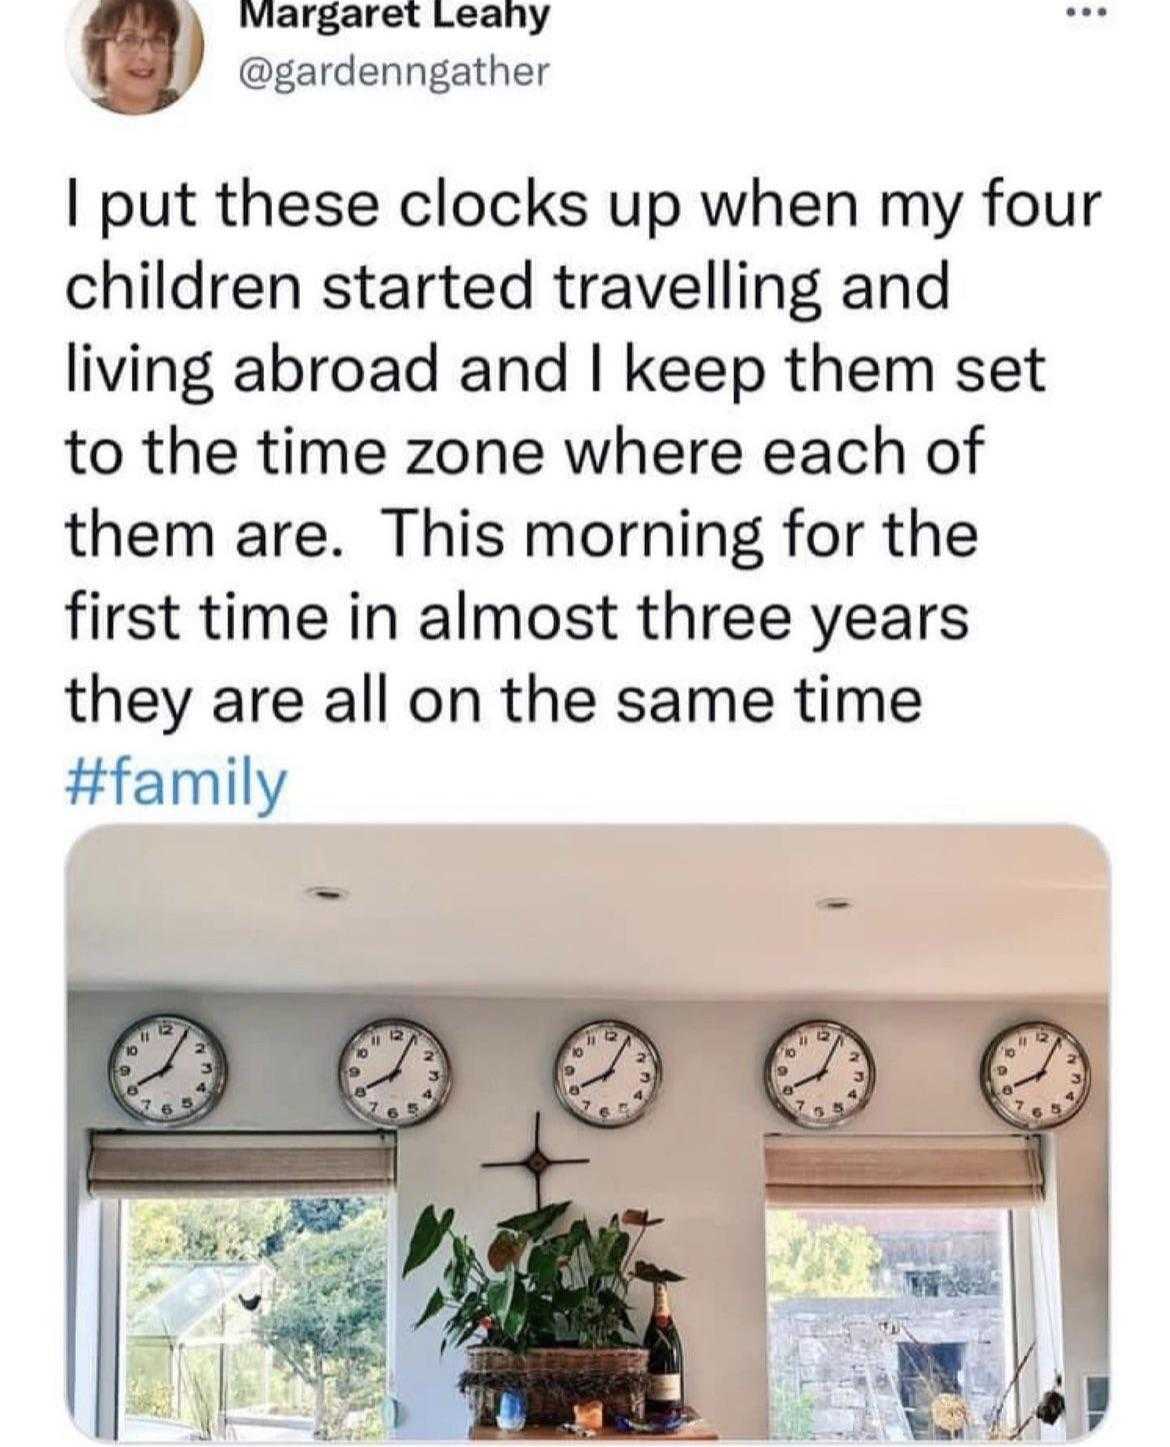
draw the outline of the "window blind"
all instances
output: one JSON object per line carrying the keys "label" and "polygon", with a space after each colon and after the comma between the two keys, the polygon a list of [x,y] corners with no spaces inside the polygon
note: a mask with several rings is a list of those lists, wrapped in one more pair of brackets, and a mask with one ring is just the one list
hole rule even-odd
{"label": "window blind", "polygon": [[396,1156],[394,1134],[359,1131],[315,1134],[199,1133],[168,1135],[127,1132],[93,1132],[87,1173],[90,1194],[99,1198],[213,1198],[280,1196],[340,1196],[384,1193],[394,1185]]}
{"label": "window blind", "polygon": [[1044,1178],[1039,1139],[1034,1136],[797,1138],[770,1134],[765,1140],[766,1198],[770,1205],[793,1207],[900,1207],[937,1206],[1010,1208],[1038,1204],[1044,1197]]}

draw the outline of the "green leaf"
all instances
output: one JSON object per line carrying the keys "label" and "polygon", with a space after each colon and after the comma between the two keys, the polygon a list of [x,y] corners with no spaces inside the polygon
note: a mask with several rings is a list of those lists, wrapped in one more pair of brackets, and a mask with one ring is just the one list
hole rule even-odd
{"label": "green leaf", "polygon": [[607,1253],[603,1259],[602,1270],[608,1274],[617,1274],[625,1258],[630,1246],[630,1236],[619,1228],[606,1232],[607,1248]]}
{"label": "green leaf", "polygon": [[513,1343],[518,1343],[524,1328],[528,1312],[528,1296],[521,1282],[517,1282],[510,1307],[503,1324],[504,1335]]}
{"label": "green leaf", "polygon": [[488,1313],[486,1305],[479,1292],[473,1291],[468,1293],[450,1319],[446,1328],[448,1332],[454,1334],[464,1325],[468,1322],[477,1322]]}
{"label": "green leaf", "polygon": [[428,1261],[441,1244],[447,1229],[454,1217],[454,1211],[448,1208],[441,1221],[436,1218],[433,1206],[427,1205],[421,1214],[415,1226],[402,1274],[404,1278],[419,1266]]}
{"label": "green leaf", "polygon": [[599,1292],[597,1299],[627,1330],[633,1330],[633,1325],[628,1313],[625,1301],[613,1290],[606,1288]]}
{"label": "green leaf", "polygon": [[489,1312],[498,1324],[502,1325],[510,1309],[516,1285],[516,1272],[514,1267],[509,1265],[500,1281],[492,1283],[485,1294]]}
{"label": "green leaf", "polygon": [[453,1254],[445,1273],[450,1293],[453,1297],[460,1297],[466,1292],[475,1256],[474,1252],[466,1238],[452,1236]]}
{"label": "green leaf", "polygon": [[612,1224],[600,1230],[588,1249],[592,1271],[595,1278],[602,1279],[617,1275],[629,1246],[628,1235]]}
{"label": "green leaf", "polygon": [[414,1324],[414,1329],[417,1329],[437,1314],[445,1304],[445,1297],[440,1289],[436,1289],[430,1298],[422,1314]]}
{"label": "green leaf", "polygon": [[534,1247],[528,1258],[527,1273],[530,1279],[540,1288],[549,1288],[557,1281],[561,1269],[559,1265],[560,1255],[553,1242],[547,1242],[540,1246]]}
{"label": "green leaf", "polygon": [[538,1210],[513,1217],[497,1223],[499,1229],[524,1234],[534,1241],[539,1240],[570,1206],[571,1202],[553,1203]]}

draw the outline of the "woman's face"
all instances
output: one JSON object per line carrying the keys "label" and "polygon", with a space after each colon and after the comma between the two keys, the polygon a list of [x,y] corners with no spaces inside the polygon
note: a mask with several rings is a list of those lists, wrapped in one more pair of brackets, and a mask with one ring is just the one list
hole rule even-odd
{"label": "woman's face", "polygon": [[171,66],[169,37],[148,21],[141,10],[130,9],[125,15],[114,37],[106,41],[107,98],[115,109],[129,113],[148,112],[156,107],[161,92],[168,83]]}

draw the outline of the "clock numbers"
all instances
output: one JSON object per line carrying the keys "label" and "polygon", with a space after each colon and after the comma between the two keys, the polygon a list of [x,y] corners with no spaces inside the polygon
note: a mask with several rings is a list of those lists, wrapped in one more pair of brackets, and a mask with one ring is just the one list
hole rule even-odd
{"label": "clock numbers", "polygon": [[1049,1129],[1065,1123],[1082,1107],[1089,1093],[1090,1077],[1088,1056],[1072,1034],[1049,1022],[1031,1022],[1010,1027],[995,1038],[984,1053],[980,1079],[986,1099],[999,1116],[1014,1125],[1035,1129]]}
{"label": "clock numbers", "polygon": [[765,1084],[772,1103],[795,1123],[809,1129],[829,1129],[857,1115],[867,1105],[874,1086],[875,1069],[869,1050],[859,1036],[845,1026],[829,1021],[808,1021],[791,1028],[775,1042],[765,1062]]}
{"label": "clock numbers", "polygon": [[216,1105],[226,1086],[227,1066],[223,1048],[207,1028],[182,1016],[154,1016],[135,1022],[124,1031],[111,1052],[108,1071],[111,1088],[120,1106],[141,1123],[169,1127],[188,1125],[209,1113]]}
{"label": "clock numbers", "polygon": [[451,1072],[448,1056],[435,1035],[420,1024],[403,1020],[384,1020],[371,1023],[356,1032],[346,1044],[339,1061],[339,1082],[343,1101],[356,1116],[369,1123],[399,1127],[419,1125],[443,1107],[451,1087]]}
{"label": "clock numbers", "polygon": [[580,1027],[561,1044],[554,1067],[554,1086],[560,1103],[575,1117],[596,1127],[613,1128],[631,1124],[648,1110],[660,1087],[662,1076],[661,1058],[654,1044],[639,1029],[618,1021],[598,1021]]}

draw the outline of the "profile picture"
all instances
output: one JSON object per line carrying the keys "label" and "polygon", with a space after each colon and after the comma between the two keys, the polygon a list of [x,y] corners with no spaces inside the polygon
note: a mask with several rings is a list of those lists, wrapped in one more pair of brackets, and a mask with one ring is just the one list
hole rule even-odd
{"label": "profile picture", "polygon": [[67,45],[70,68],[79,87],[95,104],[107,110],[126,115],[142,115],[165,109],[180,99],[196,79],[203,60],[203,31],[197,14],[187,0],[82,0],[71,17]]}

